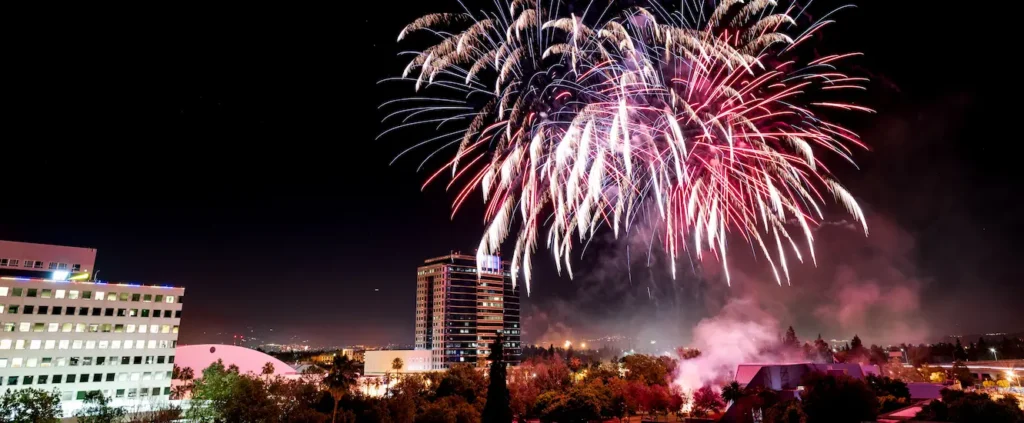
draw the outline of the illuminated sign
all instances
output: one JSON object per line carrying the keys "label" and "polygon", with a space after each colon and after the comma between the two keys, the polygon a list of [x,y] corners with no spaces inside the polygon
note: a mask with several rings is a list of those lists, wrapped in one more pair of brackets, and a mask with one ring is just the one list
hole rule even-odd
{"label": "illuminated sign", "polygon": [[55,281],[63,281],[67,280],[67,279],[70,274],[71,273],[65,270],[64,270],[53,271],[51,279]]}

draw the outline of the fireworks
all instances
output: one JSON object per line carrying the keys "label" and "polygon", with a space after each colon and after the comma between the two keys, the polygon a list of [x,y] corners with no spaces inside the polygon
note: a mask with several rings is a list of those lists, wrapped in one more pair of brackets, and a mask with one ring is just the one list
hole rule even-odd
{"label": "fireworks", "polygon": [[852,147],[864,147],[856,134],[824,118],[837,112],[870,110],[835,97],[846,91],[862,89],[866,79],[848,76],[836,66],[856,54],[831,55],[804,62],[795,52],[830,22],[827,17],[803,28],[796,23],[803,11],[768,0],[723,0],[711,11],[689,4],[670,14],[657,3],[621,9],[584,10],[576,14],[559,2],[516,0],[493,12],[426,15],[407,26],[398,39],[429,30],[441,41],[414,55],[402,77],[414,81],[418,96],[385,103],[387,107],[401,107],[384,119],[403,120],[388,131],[429,124],[442,133],[417,145],[441,144],[426,160],[446,150],[452,156],[426,180],[425,186],[450,169],[449,188],[456,188],[453,215],[478,188],[485,203],[486,230],[478,249],[478,257],[498,251],[510,234],[515,239],[511,265],[514,284],[521,270],[529,293],[532,257],[540,241],[552,252],[558,269],[573,275],[570,258],[575,248],[583,246],[601,229],[610,229],[618,238],[642,221],[652,222],[675,276],[677,258],[688,250],[699,258],[709,253],[723,262],[728,282],[727,234],[736,234],[768,258],[778,283],[789,280],[789,257],[814,259],[812,229],[823,217],[821,206],[831,194],[868,232],[863,213],[852,194],[833,178],[818,156],[826,151],[852,162]]}

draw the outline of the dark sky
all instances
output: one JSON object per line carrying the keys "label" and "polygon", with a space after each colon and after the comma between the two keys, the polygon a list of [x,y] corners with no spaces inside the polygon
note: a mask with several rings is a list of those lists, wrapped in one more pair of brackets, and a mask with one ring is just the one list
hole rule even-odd
{"label": "dark sky", "polygon": [[[377,85],[377,81],[402,72],[395,39],[402,25],[425,12],[457,10],[456,1],[382,1],[320,9],[285,5],[217,9],[184,6],[163,10],[26,11],[7,66],[5,130],[2,174],[7,193],[0,200],[0,239],[97,247],[102,279],[167,283],[187,287],[182,342],[228,342],[227,334],[253,329],[275,342],[295,337],[325,344],[412,342],[415,267],[425,259],[454,249],[473,250],[483,227],[477,209],[448,219],[450,196],[437,187],[420,193],[416,158],[388,165],[395,154],[416,140],[408,135],[374,140],[381,129],[377,104],[406,93],[407,86]],[[532,297],[525,301],[527,340],[570,333],[595,336],[625,329],[615,321],[683,328],[712,313],[723,297],[760,294],[784,304],[776,319],[837,336],[858,329],[895,337],[892,323],[927,334],[1024,330],[1019,264],[1022,208],[1015,110],[1002,107],[1014,97],[1012,57],[995,54],[1001,38],[988,10],[938,7],[924,0],[872,1],[840,14],[824,38],[828,51],[865,51],[855,71],[873,77],[868,103],[879,113],[843,122],[862,134],[873,150],[856,154],[861,169],[838,170],[884,233],[867,241],[852,231],[836,234],[804,287],[785,288],[798,293],[759,293],[775,285],[755,265],[740,269],[757,289],[721,290],[720,281],[703,274],[668,282],[658,269],[608,276],[584,265],[576,282],[554,275],[545,251],[538,252],[540,274]],[[873,312],[879,300],[853,311],[874,316],[866,321],[828,323],[816,310],[831,303],[844,308],[845,269],[876,266],[877,256],[898,257],[898,276],[861,276],[851,289],[875,286],[883,298],[902,286],[914,295],[915,308]],[[869,259],[852,258],[841,247],[866,243]],[[651,301],[644,283],[674,295],[675,300]],[[594,257],[615,259],[620,251],[611,244]],[[891,312],[888,323],[872,319]]]}

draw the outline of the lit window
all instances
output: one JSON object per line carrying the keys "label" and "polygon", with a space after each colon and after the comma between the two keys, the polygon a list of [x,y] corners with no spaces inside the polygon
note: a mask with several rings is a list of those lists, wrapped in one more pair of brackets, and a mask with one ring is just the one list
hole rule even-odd
{"label": "lit window", "polygon": [[99,324],[89,324],[88,327],[88,332],[90,333],[94,333],[99,332]]}
{"label": "lit window", "polygon": [[21,322],[19,325],[19,332],[29,332],[31,328],[31,323],[29,322]]}
{"label": "lit window", "polygon": [[66,350],[69,349],[70,341],[68,340],[60,340],[58,344],[58,349],[62,350]]}
{"label": "lit window", "polygon": [[151,349],[156,348],[156,340],[149,340],[147,343],[147,348]]}
{"label": "lit window", "polygon": [[44,344],[44,349],[51,350],[55,348],[56,344],[56,340],[46,340]]}
{"label": "lit window", "polygon": [[96,341],[94,340],[87,340],[85,344],[85,349],[95,349],[96,345]]}
{"label": "lit window", "polygon": [[61,332],[71,332],[73,329],[73,323],[63,323],[61,326]]}
{"label": "lit window", "polygon": [[121,341],[119,340],[113,340],[111,343],[111,349],[120,349],[121,347]]}
{"label": "lit window", "polygon": [[68,294],[68,299],[78,299],[79,297],[79,291],[75,290],[71,290]]}
{"label": "lit window", "polygon": [[105,340],[100,340],[102,341],[98,341],[98,348],[101,349],[107,349],[109,346],[109,341]]}
{"label": "lit window", "polygon": [[129,375],[128,373],[119,373],[118,376],[118,381],[123,382],[128,381]]}
{"label": "lit window", "polygon": [[83,341],[81,340],[74,340],[72,343],[72,349],[79,350],[77,349],[82,349],[83,345]]}
{"label": "lit window", "polygon": [[132,340],[125,340],[124,343],[124,349],[132,349],[134,344],[134,341]]}
{"label": "lit window", "polygon": [[41,293],[41,298],[52,298],[52,290],[50,289],[43,289]]}
{"label": "lit window", "polygon": [[0,340],[0,350],[7,350],[11,349],[12,344],[12,340],[8,339],[4,339]]}
{"label": "lit window", "polygon": [[170,332],[170,325],[163,325],[161,326],[161,330],[160,332],[165,334]]}
{"label": "lit window", "polygon": [[139,325],[138,328],[138,333],[147,333],[148,327],[147,325]]}
{"label": "lit window", "polygon": [[12,359],[11,366],[13,368],[19,368],[23,367],[24,358],[17,357]]}
{"label": "lit window", "polygon": [[8,365],[8,359],[6,358],[0,358],[0,368],[6,368]]}
{"label": "lit window", "polygon": [[10,287],[0,287],[0,296],[8,296],[9,288]]}
{"label": "lit window", "polygon": [[153,324],[155,325],[150,325],[150,333],[158,333],[159,329],[159,325],[157,325]]}
{"label": "lit window", "polygon": [[38,358],[28,358],[26,361],[26,367],[33,368],[34,368],[38,366]]}
{"label": "lit window", "polygon": [[65,298],[66,291],[62,289],[59,289],[55,291],[55,293],[54,298],[61,299]]}
{"label": "lit window", "polygon": [[[141,376],[142,375],[138,372],[133,372],[132,374],[131,372],[130,380],[133,381],[139,381]],[[134,390],[135,389],[131,390],[134,391]]]}
{"label": "lit window", "polygon": [[171,296],[169,295],[165,297],[164,302],[167,303],[174,303],[174,296]]}
{"label": "lit window", "polygon": [[136,330],[136,325],[132,324],[128,324],[126,327],[126,332],[129,333],[134,333]]}
{"label": "lit window", "polygon": [[95,294],[95,300],[101,301],[105,299],[105,292],[101,291],[97,291]]}
{"label": "lit window", "polygon": [[10,259],[9,264],[9,266],[14,267],[18,267],[19,263],[19,259]]}
{"label": "lit window", "polygon": [[49,262],[48,267],[49,270],[56,270],[57,268],[57,262]]}
{"label": "lit window", "polygon": [[40,340],[31,340],[30,342],[29,349],[32,350],[36,350],[41,349],[42,345],[42,341]]}
{"label": "lit window", "polygon": [[49,323],[48,326],[47,331],[50,332],[58,332],[60,328],[60,324],[55,322],[51,323]]}

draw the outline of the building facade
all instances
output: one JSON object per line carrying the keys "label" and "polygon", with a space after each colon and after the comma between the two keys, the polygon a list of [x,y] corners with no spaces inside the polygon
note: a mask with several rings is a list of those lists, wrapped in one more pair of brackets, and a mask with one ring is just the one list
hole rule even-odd
{"label": "building facade", "polygon": [[498,256],[487,256],[478,275],[477,257],[455,253],[449,255],[426,260],[417,273],[416,322],[415,349],[431,351],[431,370],[444,370],[457,363],[470,363],[480,366],[486,365],[491,345],[500,332],[504,338],[506,361],[517,365],[521,356],[519,290],[512,287],[511,276]]}
{"label": "building facade", "polygon": [[[0,390],[30,388],[59,391],[66,417],[81,407],[86,394],[91,391],[98,391],[111,398],[113,406],[125,406],[130,410],[145,409],[147,404],[168,400],[181,314],[184,289],[178,288],[68,279],[76,274],[61,269],[60,263],[78,266],[78,272],[89,276],[94,263],[81,259],[40,256],[34,257],[21,254],[17,260],[30,259],[37,274],[26,276],[24,267],[15,268],[17,276],[10,276],[9,269],[0,266],[0,323]],[[0,255],[7,253],[7,264],[11,263],[13,255],[0,248]],[[43,269],[35,269],[35,262],[43,261]],[[59,263],[54,270],[49,269],[51,262]]]}

